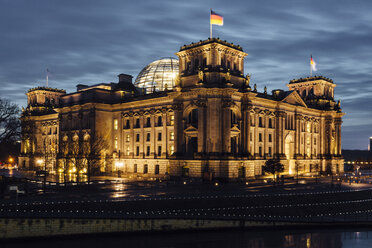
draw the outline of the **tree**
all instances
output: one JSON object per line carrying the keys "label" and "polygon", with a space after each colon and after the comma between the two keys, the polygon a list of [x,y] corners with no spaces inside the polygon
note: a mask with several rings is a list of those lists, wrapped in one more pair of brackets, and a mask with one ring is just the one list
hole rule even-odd
{"label": "tree", "polygon": [[274,182],[275,182],[276,174],[284,171],[284,166],[280,162],[278,159],[270,159],[266,161],[264,166],[262,168],[265,173],[269,173],[273,175]]}
{"label": "tree", "polygon": [[105,138],[98,134],[94,135],[87,140],[85,140],[83,145],[82,148],[83,157],[87,166],[87,178],[89,183],[92,172],[92,168],[94,170],[98,170],[105,162],[104,154],[105,152],[108,148],[108,143],[107,143]]}
{"label": "tree", "polygon": [[16,143],[19,139],[20,135],[20,122],[19,118],[20,110],[17,104],[12,103],[8,100],[0,98],[0,149],[1,153],[0,155],[2,160],[6,159],[12,151],[14,147],[18,147]]}
{"label": "tree", "polygon": [[71,141],[62,141],[61,146],[59,157],[60,162],[63,162],[64,168],[64,172],[66,175],[69,165],[73,165],[76,169],[77,180],[78,182],[80,178],[80,174],[86,173],[89,181],[92,174],[92,170],[97,169],[105,162],[103,156],[106,149],[107,151],[108,145],[106,139],[99,135],[93,135],[93,137],[86,135],[83,137],[76,137]]}

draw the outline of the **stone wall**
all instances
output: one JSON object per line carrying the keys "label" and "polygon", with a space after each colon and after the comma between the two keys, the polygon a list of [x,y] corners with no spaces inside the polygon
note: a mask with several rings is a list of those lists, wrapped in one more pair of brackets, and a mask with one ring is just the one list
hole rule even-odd
{"label": "stone wall", "polygon": [[85,234],[122,232],[159,231],[186,230],[199,229],[234,228],[241,227],[246,222],[226,220],[196,220],[174,219],[146,219],[89,219],[56,219],[0,219],[0,239],[7,238],[16,238],[49,236],[70,235]]}

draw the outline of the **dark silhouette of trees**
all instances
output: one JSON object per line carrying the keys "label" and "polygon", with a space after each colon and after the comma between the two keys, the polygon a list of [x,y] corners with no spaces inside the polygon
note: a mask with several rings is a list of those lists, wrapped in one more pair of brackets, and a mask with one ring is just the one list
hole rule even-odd
{"label": "dark silhouette of trees", "polygon": [[72,140],[62,141],[61,146],[60,152],[58,157],[60,161],[63,165],[65,175],[71,172],[67,171],[72,164],[76,169],[76,173],[77,181],[80,181],[80,175],[86,174],[89,183],[91,175],[101,167],[105,162],[105,152],[108,147],[108,143],[102,136],[98,135],[89,136],[88,134],[83,137],[79,137]]}
{"label": "dark silhouette of trees", "polygon": [[264,166],[262,168],[265,173],[268,173],[273,175],[274,182],[275,182],[276,176],[276,174],[280,173],[284,171],[284,166],[280,162],[278,159],[270,159],[266,161]]}
{"label": "dark silhouette of trees", "polygon": [[20,110],[18,105],[9,101],[5,99],[0,98],[0,160],[7,160],[8,156],[12,154],[16,156],[19,152],[19,145],[17,145],[17,141],[19,141],[20,135],[21,130],[19,116],[20,118]]}

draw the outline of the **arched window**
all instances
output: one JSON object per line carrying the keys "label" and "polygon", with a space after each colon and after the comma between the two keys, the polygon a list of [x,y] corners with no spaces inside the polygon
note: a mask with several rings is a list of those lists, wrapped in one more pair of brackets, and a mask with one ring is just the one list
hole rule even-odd
{"label": "arched window", "polygon": [[273,128],[272,121],[271,117],[270,119],[269,117],[269,128]]}
{"label": "arched window", "polygon": [[151,119],[152,118],[148,117],[146,119],[146,127],[151,127]]}
{"label": "arched window", "polygon": [[263,124],[262,117],[259,117],[259,127],[263,127]]}
{"label": "arched window", "polygon": [[162,126],[163,125],[162,122],[162,116],[158,116],[157,120],[157,124],[158,126]]}

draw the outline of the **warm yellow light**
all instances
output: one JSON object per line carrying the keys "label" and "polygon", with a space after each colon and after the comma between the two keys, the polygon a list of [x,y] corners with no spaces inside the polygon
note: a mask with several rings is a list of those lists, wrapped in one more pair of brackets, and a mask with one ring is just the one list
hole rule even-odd
{"label": "warm yellow light", "polygon": [[58,171],[59,173],[63,173],[64,169],[63,171],[63,168],[59,168]]}
{"label": "warm yellow light", "polygon": [[38,159],[36,162],[39,164],[42,164],[43,162],[43,160],[42,159]]}
{"label": "warm yellow light", "polygon": [[9,159],[10,164],[11,163],[15,161],[14,160],[11,156]]}
{"label": "warm yellow light", "polygon": [[115,166],[118,168],[122,168],[124,165],[124,163],[122,162],[117,161],[116,163],[115,161]]}

